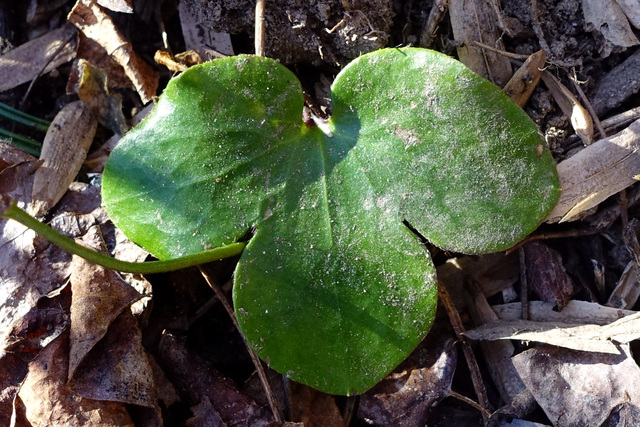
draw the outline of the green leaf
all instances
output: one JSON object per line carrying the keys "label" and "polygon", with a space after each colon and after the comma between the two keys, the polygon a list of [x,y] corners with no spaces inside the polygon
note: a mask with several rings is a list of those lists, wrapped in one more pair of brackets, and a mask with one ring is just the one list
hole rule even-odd
{"label": "green leaf", "polygon": [[434,316],[437,296],[435,270],[426,250],[404,221],[441,248],[468,253],[498,252],[511,246],[538,227],[556,202],[559,191],[555,167],[533,122],[495,86],[479,77],[458,62],[430,50],[407,48],[379,50],[356,59],[338,75],[332,87],[333,116],[326,125],[329,135],[302,122],[303,95],[297,78],[285,67],[268,58],[242,56],[220,59],[192,68],[170,82],[150,117],[126,136],[111,155],[103,176],[103,198],[111,218],[129,237],[160,258],[172,258],[235,242],[251,230],[253,235],[239,261],[234,278],[234,306],[243,332],[258,355],[282,374],[334,395],[364,392],[400,363],[428,332]]}

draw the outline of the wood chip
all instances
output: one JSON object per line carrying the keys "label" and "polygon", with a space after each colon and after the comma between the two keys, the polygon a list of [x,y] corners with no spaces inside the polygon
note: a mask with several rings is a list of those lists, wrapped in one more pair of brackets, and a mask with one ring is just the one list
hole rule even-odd
{"label": "wood chip", "polygon": [[149,102],[155,94],[158,86],[158,77],[156,72],[146,63],[136,55],[131,44],[121,34],[112,20],[102,7],[90,0],[78,0],[68,17],[69,21],[75,25],[89,38],[94,40],[104,47],[107,53],[123,67],[127,76],[135,86],[143,103]]}
{"label": "wood chip", "polygon": [[57,114],[48,130],[44,140],[40,158],[42,164],[35,173],[32,194],[32,202],[29,208],[31,215],[42,216],[60,200],[79,171],[84,161],[97,129],[97,121],[82,101],[77,101],[67,105]]}
{"label": "wood chip", "polygon": [[65,63],[71,61],[75,56],[75,35],[77,31],[72,25],[65,25],[60,28],[49,32],[38,38],[24,44],[12,50],[4,55],[0,56],[0,92],[5,91],[32,80],[41,74],[45,74]]}
{"label": "wood chip", "polygon": [[615,135],[600,140],[589,146],[570,158],[559,163],[557,167],[562,191],[559,201],[545,221],[552,223],[576,220],[581,212],[586,211],[597,205],[609,197],[637,182],[634,176],[640,173],[640,120],[636,120],[629,127]]}

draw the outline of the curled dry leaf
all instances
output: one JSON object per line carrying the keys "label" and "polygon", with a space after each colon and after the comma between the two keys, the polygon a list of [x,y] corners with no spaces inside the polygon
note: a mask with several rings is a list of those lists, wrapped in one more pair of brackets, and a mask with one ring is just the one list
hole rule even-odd
{"label": "curled dry leaf", "polygon": [[503,44],[500,39],[502,33],[497,27],[498,18],[495,8],[486,0],[475,1],[471,0],[450,0],[449,5],[450,19],[455,41],[462,45],[457,49],[459,60],[476,73],[502,87],[508,82],[512,75],[511,63],[507,57],[472,46],[474,40],[503,50]]}
{"label": "curled dry leaf", "polygon": [[562,190],[559,201],[547,218],[547,222],[558,222],[571,221],[579,218],[579,214],[597,205],[609,197],[637,182],[634,176],[640,173],[640,120],[636,120],[624,130],[615,135],[602,139],[587,147],[575,155],[561,162],[557,166],[558,173]]}
{"label": "curled dry leaf", "polygon": [[[620,404],[626,403],[635,407],[637,412],[640,405],[640,370],[630,353],[628,345],[622,345],[616,354],[600,354],[574,351],[546,346],[541,346],[526,351],[513,358],[514,365],[527,387],[555,427],[592,426],[602,426],[612,411],[617,409]],[[626,423],[624,419],[617,423],[608,425],[637,425],[637,422]]]}
{"label": "curled dry leaf", "polygon": [[83,398],[75,394],[69,387],[67,383],[68,353],[68,333],[63,333],[45,347],[35,359],[29,363],[29,371],[20,389],[19,396],[25,406],[27,419],[32,427],[45,427],[61,425],[72,427],[78,426],[107,427],[133,425],[123,403],[94,400]]}
{"label": "curled dry leaf", "polygon": [[640,289],[638,286],[638,267],[636,261],[632,260],[627,265],[617,283],[615,288],[611,293],[606,304],[608,306],[618,309],[631,309],[635,304],[640,296]]}
{"label": "curled dry leaf", "polygon": [[88,37],[96,41],[105,48],[106,52],[122,66],[127,76],[135,86],[144,104],[150,101],[155,94],[158,84],[158,77],[153,69],[136,55],[131,44],[120,33],[112,20],[100,5],[90,0],[78,0],[68,17],[69,21],[75,25]]}
{"label": "curled dry leaf", "polygon": [[90,110],[94,117],[104,126],[119,135],[123,135],[127,129],[125,118],[122,112],[122,97],[118,94],[112,93],[108,86],[107,79],[107,75],[105,71],[93,66],[86,60],[80,59],[78,65],[80,72],[80,79],[78,83],[77,91],[78,95],[83,102]]}
{"label": "curled dry leaf", "polygon": [[32,215],[41,216],[51,209],[63,196],[81,168],[97,129],[97,122],[86,105],[81,101],[76,101],[67,105],[57,114],[47,132],[43,144],[40,159],[42,163],[35,173],[32,194],[32,203],[29,210]]}
{"label": "curled dry leaf", "polygon": [[42,36],[22,45],[0,57],[0,92],[5,91],[32,80],[42,73],[47,73],[63,64],[72,60],[75,56],[75,35],[77,31],[73,26],[65,25],[60,28],[49,32]]}
{"label": "curled dry leaf", "polygon": [[524,107],[538,83],[541,77],[546,60],[546,55],[542,49],[528,57],[524,64],[517,70],[507,84],[503,89],[508,96],[520,107]]}

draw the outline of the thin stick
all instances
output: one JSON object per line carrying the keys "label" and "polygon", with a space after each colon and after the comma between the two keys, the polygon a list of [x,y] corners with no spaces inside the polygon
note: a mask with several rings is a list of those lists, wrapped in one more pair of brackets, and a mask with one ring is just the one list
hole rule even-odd
{"label": "thin stick", "polygon": [[455,398],[471,406],[479,411],[482,415],[484,419],[488,419],[491,415],[491,414],[487,409],[483,407],[479,404],[471,399],[461,394],[451,390],[449,393],[449,397]]}
{"label": "thin stick", "polygon": [[265,6],[266,0],[257,0],[256,4],[255,13],[255,56],[265,56],[265,39],[266,35],[265,20]]}
{"label": "thin stick", "polygon": [[18,207],[13,201],[2,215],[2,217],[12,219],[31,229],[52,243],[71,253],[79,256],[89,261],[115,271],[137,274],[152,274],[178,270],[239,255],[245,247],[245,243],[234,243],[195,254],[169,260],[155,261],[138,263],[119,260],[80,245],[70,238],[61,234],[48,225],[39,221]]}
{"label": "thin stick", "polygon": [[529,320],[529,311],[528,288],[527,273],[525,252],[523,245],[518,249],[520,269],[521,293],[521,319],[525,320]]}
{"label": "thin stick", "polygon": [[[452,301],[446,288],[442,282],[438,281],[438,291],[439,297],[445,308],[451,324],[455,332],[458,339],[461,343],[462,349],[470,371],[472,382],[480,405],[485,409],[490,407],[486,391],[474,353],[468,340],[462,333],[464,329],[462,321]],[[490,411],[482,411],[483,418],[486,424],[488,417],[484,414]]]}
{"label": "thin stick", "polygon": [[250,346],[241,330],[234,312],[225,295],[221,290],[217,283],[202,266],[198,266],[201,273],[227,312],[235,327],[237,329],[241,336],[253,362],[263,387],[276,423],[283,423],[283,417],[278,406],[277,401],[272,391],[261,361],[257,356]]}

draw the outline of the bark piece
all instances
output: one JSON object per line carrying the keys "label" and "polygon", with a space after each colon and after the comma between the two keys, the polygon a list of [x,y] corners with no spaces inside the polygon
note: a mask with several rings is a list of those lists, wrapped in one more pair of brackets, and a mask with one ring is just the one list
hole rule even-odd
{"label": "bark piece", "polygon": [[612,109],[620,106],[625,101],[635,94],[640,90],[640,80],[638,76],[640,73],[640,49],[623,62],[615,67],[598,81],[596,85],[596,91],[591,100],[592,107],[597,115],[602,115]]}
{"label": "bark piece", "polygon": [[522,108],[527,103],[533,91],[537,85],[542,75],[546,60],[546,55],[542,49],[529,56],[525,62],[514,74],[504,88],[505,93],[518,105]]}

